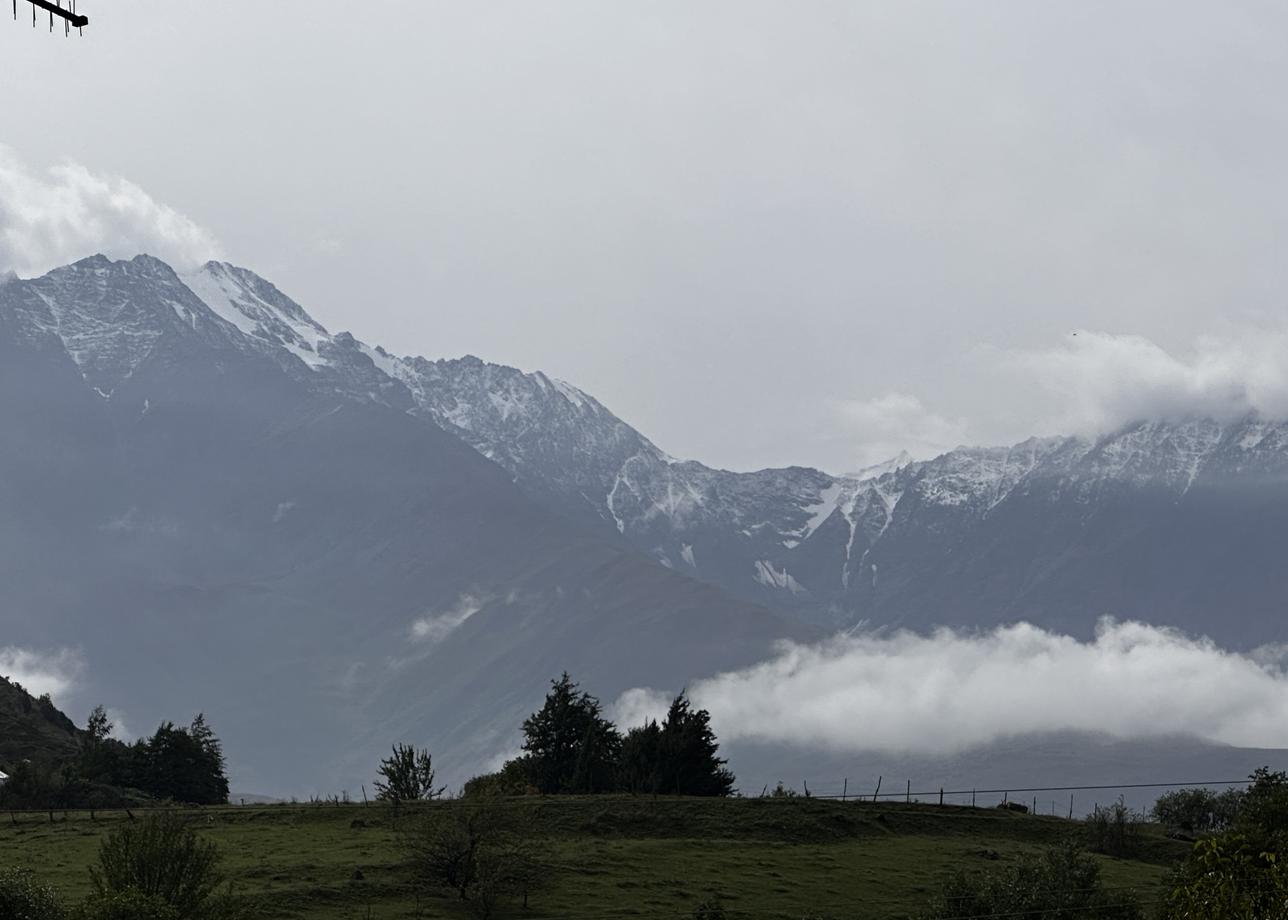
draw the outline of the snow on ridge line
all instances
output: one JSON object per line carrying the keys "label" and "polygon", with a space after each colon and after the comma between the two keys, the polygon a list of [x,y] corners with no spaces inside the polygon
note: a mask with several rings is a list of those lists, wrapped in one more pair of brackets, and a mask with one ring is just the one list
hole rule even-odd
{"label": "snow on ridge line", "polygon": [[248,336],[286,349],[313,370],[330,364],[320,353],[320,345],[331,342],[332,338],[326,330],[301,309],[302,320],[264,300],[235,274],[240,271],[257,278],[254,274],[225,263],[210,262],[193,272],[179,278],[210,310]]}

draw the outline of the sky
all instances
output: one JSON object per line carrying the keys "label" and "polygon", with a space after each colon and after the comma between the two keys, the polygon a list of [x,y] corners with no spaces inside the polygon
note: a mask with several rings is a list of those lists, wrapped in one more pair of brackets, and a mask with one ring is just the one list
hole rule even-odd
{"label": "sky", "polygon": [[801,463],[841,473],[905,450],[924,456],[963,443],[1005,443],[1033,434],[1097,433],[1145,416],[1288,414],[1284,293],[1288,206],[1288,8],[1268,2],[1000,3],[716,0],[609,4],[596,0],[445,2],[79,0],[92,22],[81,39],[0,21],[0,269],[31,275],[98,250],[124,257],[145,249],[177,263],[222,257],[269,277],[328,327],[403,354],[480,357],[558,376],[586,389],[670,453],[737,470]]}

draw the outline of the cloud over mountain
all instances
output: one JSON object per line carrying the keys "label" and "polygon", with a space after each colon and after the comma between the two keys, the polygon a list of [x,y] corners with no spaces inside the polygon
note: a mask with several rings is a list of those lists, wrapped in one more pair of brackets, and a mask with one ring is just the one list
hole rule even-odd
{"label": "cloud over mountain", "polygon": [[69,649],[45,652],[10,646],[0,648],[0,675],[20,684],[30,693],[36,696],[48,694],[56,700],[73,689],[84,670],[84,663],[79,654]]}
{"label": "cloud over mountain", "polygon": [[1183,354],[1168,350],[1146,337],[1082,330],[1053,347],[1004,353],[1001,362],[1046,397],[1058,430],[1099,434],[1133,422],[1149,419],[1179,421],[1195,418],[1211,418],[1228,423],[1254,412],[1276,419],[1288,418],[1288,364],[1285,360],[1288,333],[1280,329],[1247,328],[1223,337],[1205,336]]}
{"label": "cloud over mountain", "polygon": [[[785,644],[777,657],[751,668],[715,676],[690,687],[693,702],[712,712],[714,727],[722,739],[777,742],[847,751],[949,754],[1027,732],[1094,731],[1129,739],[1186,734],[1238,746],[1288,746],[1288,677],[1281,654],[1237,654],[1172,629],[1105,619],[1087,643],[1022,622],[981,634],[943,629],[927,635],[905,632],[837,637],[820,645]],[[643,688],[622,694],[615,707],[622,723],[632,726],[665,710],[665,696]]]}
{"label": "cloud over mountain", "polygon": [[99,251],[112,256],[129,256],[146,251],[180,267],[199,264],[220,254],[220,245],[208,231],[183,214],[158,201],[140,187],[123,178],[94,172],[79,164],[67,160],[40,173],[25,162],[10,148],[0,143],[0,275],[12,272],[26,278]]}

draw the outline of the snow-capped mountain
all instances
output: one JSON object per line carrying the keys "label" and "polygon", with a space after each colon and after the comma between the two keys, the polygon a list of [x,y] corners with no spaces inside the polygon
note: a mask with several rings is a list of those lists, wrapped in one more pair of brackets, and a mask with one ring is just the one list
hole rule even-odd
{"label": "snow-capped mountain", "polygon": [[[122,263],[94,257],[34,279],[0,284],[0,633],[16,647],[81,649],[91,674],[81,708],[105,701],[147,720],[189,707],[226,715],[229,749],[247,752],[238,776],[264,790],[362,775],[392,737],[419,738],[441,750],[443,772],[457,777],[512,745],[514,728],[550,676],[568,667],[606,698],[631,686],[669,686],[764,659],[776,638],[822,636],[822,630],[773,616],[765,607],[814,623],[979,626],[1020,618],[1081,635],[1104,613],[1178,625],[1242,647],[1283,639],[1288,576],[1280,551],[1288,531],[1288,425],[1261,420],[1144,422],[1095,441],[1058,437],[1001,448],[961,448],[924,462],[905,457],[844,477],[804,468],[735,473],[672,458],[586,393],[547,376],[481,362],[401,357],[322,327],[297,304],[254,273],[216,262],[184,276],[144,255]],[[156,687],[166,687],[166,712],[156,710]]]}
{"label": "snow-capped mountain", "polygon": [[[316,394],[381,405],[433,422],[500,466],[534,499],[612,540],[631,545],[668,567],[798,618],[824,624],[980,625],[1023,616],[1086,633],[1099,615],[1138,616],[1204,629],[1213,622],[1211,585],[1226,585],[1222,604],[1239,610],[1220,624],[1232,644],[1279,637],[1279,614],[1288,593],[1269,557],[1262,526],[1275,535],[1288,481],[1288,425],[1251,418],[1225,425],[1206,420],[1140,423],[1097,440],[1052,437],[1000,448],[959,448],[926,462],[903,457],[844,477],[802,467],[737,473],[674,459],[584,391],[539,372],[529,373],[467,357],[448,361],[399,356],[343,333],[332,335],[273,285],[246,270],[218,262],[156,283],[165,304],[151,319],[116,285],[111,296],[99,292],[107,261],[95,258],[17,287],[34,292],[32,326],[58,338],[104,399],[165,325],[178,325],[272,361]],[[139,278],[167,276],[167,267],[144,256],[114,269]],[[1157,562],[1151,577],[1119,570],[1126,551]],[[66,302],[87,305],[72,318],[49,306]]]}
{"label": "snow-capped mountain", "polygon": [[635,685],[678,686],[719,669],[749,665],[769,654],[776,640],[816,633],[659,565],[612,536],[609,540],[530,499],[500,467],[420,414],[409,386],[376,365],[382,356],[345,335],[330,335],[263,280],[223,265],[183,279],[154,258],[123,262],[96,258],[0,288],[0,634],[6,647],[76,653],[82,695],[62,702],[81,714],[100,701],[126,711],[137,725],[204,709],[222,730],[239,782],[270,792],[362,782],[393,738],[432,744],[444,779],[458,782],[513,745],[519,724],[552,677],[567,668],[608,698]]}

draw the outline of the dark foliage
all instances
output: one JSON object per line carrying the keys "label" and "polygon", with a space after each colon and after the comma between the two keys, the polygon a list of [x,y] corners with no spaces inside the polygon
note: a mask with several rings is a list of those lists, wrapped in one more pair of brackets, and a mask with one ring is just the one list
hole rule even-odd
{"label": "dark foliage", "polygon": [[1233,826],[1242,808],[1245,794],[1243,790],[1231,789],[1218,793],[1205,788],[1187,788],[1167,792],[1159,797],[1154,806],[1152,813],[1155,820],[1170,830],[1191,834],[1203,834],[1218,833],[1228,830]]}
{"label": "dark foliage", "polygon": [[529,782],[530,768],[526,757],[521,757],[507,762],[502,769],[494,773],[477,776],[466,782],[463,789],[463,797],[470,799],[483,797],[514,796],[535,794],[539,791]]}
{"label": "dark foliage", "polygon": [[507,808],[487,797],[429,810],[402,837],[403,848],[417,877],[428,886],[450,888],[462,901],[468,901],[471,912],[480,917],[491,917],[505,901],[521,901],[526,909],[531,894],[540,888],[548,878],[551,870],[543,861],[535,839],[531,816]]}
{"label": "dark foliage", "polygon": [[1288,773],[1271,771],[1264,767],[1255,771],[1250,778],[1251,782],[1245,793],[1235,823],[1237,830],[1262,849],[1281,852],[1288,850]]}
{"label": "dark foliage", "polygon": [[132,890],[124,892],[96,895],[89,898],[72,914],[74,920],[181,920],[181,915],[160,897]]}
{"label": "dark foliage", "polygon": [[239,916],[239,904],[229,895],[219,893],[223,885],[220,853],[214,844],[204,841],[176,814],[163,812],[124,826],[108,837],[101,845],[98,868],[90,870],[96,897],[110,905],[112,897],[128,902],[128,898],[142,896],[168,905],[180,920],[222,920]]}
{"label": "dark foliage", "polygon": [[675,698],[662,722],[650,721],[621,736],[615,726],[602,716],[600,701],[583,691],[566,673],[553,682],[542,708],[523,722],[525,755],[508,762],[501,771],[472,779],[464,789],[466,797],[486,795],[630,793],[637,794],[697,796],[727,796],[734,793],[735,778],[718,755],[718,745],[707,710],[695,710],[684,692]]}
{"label": "dark foliage", "polygon": [[625,791],[673,795],[710,796],[728,796],[734,791],[735,778],[725,767],[726,761],[718,757],[718,747],[707,710],[694,710],[683,692],[672,703],[663,723],[650,722],[629,732],[622,745],[620,774]]}
{"label": "dark foliage", "polygon": [[1234,833],[1199,841],[1190,856],[1174,875],[1170,892],[1158,911],[1159,920],[1288,920],[1288,870],[1274,852],[1266,851],[1244,835]]}
{"label": "dark foliage", "polygon": [[7,920],[60,920],[66,915],[54,890],[37,883],[29,871],[20,869],[2,869],[0,873],[0,918]]}
{"label": "dark foliage", "polygon": [[441,796],[444,787],[434,788],[435,772],[432,765],[432,758],[428,750],[417,751],[412,745],[400,744],[394,746],[391,757],[382,760],[378,772],[383,779],[375,782],[378,800],[397,802],[430,800]]}
{"label": "dark foliage", "polygon": [[24,761],[13,767],[11,780],[0,788],[0,808],[100,808],[125,807],[157,799],[202,805],[225,804],[229,794],[222,746],[202,714],[197,716],[188,727],[178,727],[169,722],[163,723],[151,737],[127,744],[110,737],[112,726],[101,706],[91,715],[88,729],[80,735],[80,748],[60,762]]}
{"label": "dark foliage", "polygon": [[1107,888],[1101,879],[1099,863],[1072,843],[1035,857],[1025,857],[1013,865],[993,873],[961,872],[952,879],[924,915],[922,920],[950,920],[954,918],[984,916],[1013,918],[1019,920],[1057,920],[1064,918],[1087,920],[1140,920],[1144,915],[1138,899],[1132,892]]}
{"label": "dark foliage", "polygon": [[613,724],[603,717],[600,701],[585,692],[565,673],[555,680],[542,708],[523,722],[525,760],[531,784],[545,794],[564,793],[583,794],[609,792],[615,790],[622,739]]}
{"label": "dark foliage", "polygon": [[1139,846],[1141,829],[1144,819],[1143,815],[1130,809],[1123,800],[1104,807],[1097,806],[1092,814],[1088,815],[1084,822],[1087,844],[1092,851],[1119,858],[1131,856]]}

